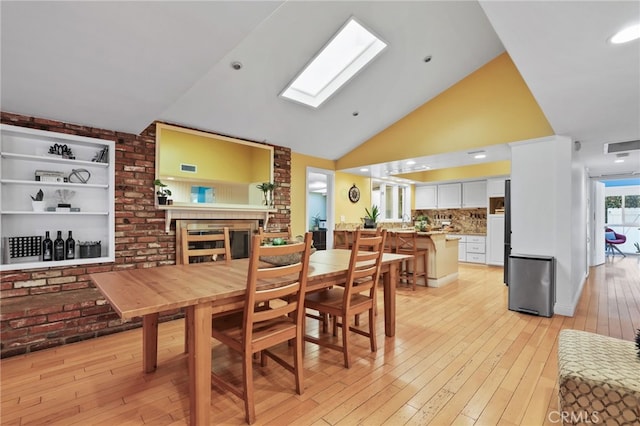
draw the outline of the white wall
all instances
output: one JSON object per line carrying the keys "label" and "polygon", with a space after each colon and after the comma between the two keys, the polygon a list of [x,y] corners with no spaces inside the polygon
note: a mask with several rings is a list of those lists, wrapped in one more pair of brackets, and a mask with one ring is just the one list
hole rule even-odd
{"label": "white wall", "polygon": [[586,268],[586,178],[585,171],[572,166],[573,144],[569,137],[554,136],[511,144],[511,202],[512,254],[553,256],[556,260],[556,300],[554,311],[558,314],[572,316],[583,285]]}

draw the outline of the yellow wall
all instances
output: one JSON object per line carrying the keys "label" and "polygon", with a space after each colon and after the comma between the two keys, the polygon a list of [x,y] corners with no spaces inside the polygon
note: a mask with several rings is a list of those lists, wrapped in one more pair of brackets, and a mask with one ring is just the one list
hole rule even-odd
{"label": "yellow wall", "polygon": [[[272,148],[213,134],[157,123],[158,168],[160,177],[170,176],[180,178],[206,180],[239,183],[270,182],[272,173]],[[188,173],[180,171],[180,163],[192,164],[197,166],[197,173]]]}
{"label": "yellow wall", "polygon": [[[365,208],[371,208],[371,179],[364,177],[340,172],[336,172],[335,185],[335,221],[338,225],[341,221],[341,216],[344,216],[344,223],[359,223],[365,215]],[[360,190],[360,200],[356,203],[352,203],[348,197],[348,190],[355,184]]]}
{"label": "yellow wall", "polygon": [[415,110],[338,160],[335,165],[337,170],[409,158],[462,150],[552,135],[554,132],[509,56],[503,53],[435,98]]}
{"label": "yellow wall", "polygon": [[[334,215],[336,223],[340,223],[341,214],[345,216],[345,223],[351,223],[360,222],[365,213],[364,209],[370,207],[371,200],[370,179],[360,176],[339,172],[335,172],[335,184]],[[307,166],[327,170],[335,170],[334,161],[300,154],[292,151],[291,160],[291,226],[293,235],[301,235],[308,230],[307,219],[305,215],[307,194],[306,179]],[[361,190],[361,197],[358,203],[351,203],[348,198],[348,191],[354,183]]]}
{"label": "yellow wall", "polygon": [[433,182],[453,180],[461,180],[465,179],[482,178],[493,176],[510,175],[510,170],[511,162],[507,160],[505,161],[491,162],[466,166],[454,167],[414,173],[406,174],[399,176],[401,177],[421,182]]}

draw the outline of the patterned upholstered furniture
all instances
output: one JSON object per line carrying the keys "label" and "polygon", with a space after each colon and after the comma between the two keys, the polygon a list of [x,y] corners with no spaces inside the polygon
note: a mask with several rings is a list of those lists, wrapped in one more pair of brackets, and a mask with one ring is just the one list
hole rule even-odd
{"label": "patterned upholstered furniture", "polygon": [[633,342],[576,330],[565,329],[560,332],[558,352],[559,388],[559,411],[564,412],[563,424],[579,424],[594,423],[610,425],[640,425],[640,362]]}

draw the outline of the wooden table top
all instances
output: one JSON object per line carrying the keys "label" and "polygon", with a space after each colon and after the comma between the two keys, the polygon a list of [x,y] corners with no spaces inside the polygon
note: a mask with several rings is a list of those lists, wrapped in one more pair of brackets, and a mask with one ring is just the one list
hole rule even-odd
{"label": "wooden table top", "polygon": [[[249,259],[237,259],[230,262],[210,262],[198,264],[164,266],[152,268],[125,270],[91,274],[91,278],[121,318],[129,319],[134,317],[241,296],[245,294]],[[331,249],[318,251],[311,255],[308,279],[308,287],[320,285],[322,281],[345,274],[348,267],[350,250]],[[383,264],[399,262],[408,256],[386,253],[383,257]]]}

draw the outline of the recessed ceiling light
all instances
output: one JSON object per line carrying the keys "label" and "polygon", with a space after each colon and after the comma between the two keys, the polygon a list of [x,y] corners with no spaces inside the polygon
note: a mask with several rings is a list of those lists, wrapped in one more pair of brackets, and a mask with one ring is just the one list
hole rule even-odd
{"label": "recessed ceiling light", "polygon": [[351,114],[355,117],[359,115],[359,112],[357,111],[355,111]]}
{"label": "recessed ceiling light", "polygon": [[386,48],[386,44],[352,17],[347,22],[331,40],[321,50],[293,81],[287,86],[280,96],[316,108],[320,105]]}
{"label": "recessed ceiling light", "polygon": [[360,171],[362,172],[366,172],[370,170],[367,168],[361,168]]}
{"label": "recessed ceiling light", "polygon": [[242,63],[238,61],[235,61],[231,63],[231,67],[235,70],[239,70],[243,67]]}
{"label": "recessed ceiling light", "polygon": [[431,61],[432,60],[432,56],[430,55],[429,55],[424,58],[424,62],[427,63]]}
{"label": "recessed ceiling light", "polygon": [[486,157],[486,152],[483,150],[475,150],[477,151],[473,151],[467,152],[468,155],[472,155],[475,159],[481,159]]}
{"label": "recessed ceiling light", "polygon": [[609,41],[614,44],[619,44],[629,42],[640,38],[640,24],[636,24],[625,28],[614,35]]}
{"label": "recessed ceiling light", "polygon": [[613,162],[618,163],[623,163],[624,161],[624,159],[620,158],[617,159]]}
{"label": "recessed ceiling light", "polygon": [[412,165],[416,164],[416,162],[412,160],[408,160],[406,164],[408,165]]}

